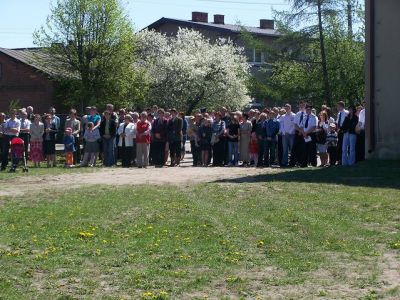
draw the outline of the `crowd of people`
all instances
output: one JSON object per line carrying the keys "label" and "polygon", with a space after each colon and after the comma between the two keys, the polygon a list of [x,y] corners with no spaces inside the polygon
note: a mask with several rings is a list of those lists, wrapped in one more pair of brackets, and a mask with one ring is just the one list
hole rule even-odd
{"label": "crowd of people", "polygon": [[189,140],[194,166],[209,166],[296,167],[316,166],[320,156],[320,166],[345,165],[352,165],[364,159],[365,137],[365,108],[361,105],[357,106],[351,105],[346,110],[344,102],[339,101],[336,108],[337,114],[333,116],[331,108],[323,105],[319,113],[309,104],[300,102],[297,113],[293,112],[290,104],[280,107],[267,108],[262,111],[252,109],[247,112],[229,112],[224,106],[218,110],[208,112],[203,108],[192,116],[186,116],[175,109],[166,110],[154,106],[139,113],[124,109],[115,112],[113,104],[108,104],[101,114],[96,107],[87,107],[85,115],[78,117],[76,109],[71,109],[63,127],[54,108],[50,108],[48,113],[43,115],[35,114],[32,106],[16,110],[11,110],[8,116],[0,112],[0,136],[1,170],[5,170],[10,160],[9,152],[10,142],[17,136],[24,141],[26,157],[30,159],[36,168],[45,160],[48,167],[56,166],[56,148],[57,136],[62,134],[63,149],[66,167],[80,166],[85,167],[94,167],[100,159],[104,167],[113,167],[120,163],[121,167],[131,167],[146,168],[151,165],[160,168],[166,166],[168,161],[171,167],[179,166],[185,157],[186,150],[185,145]]}

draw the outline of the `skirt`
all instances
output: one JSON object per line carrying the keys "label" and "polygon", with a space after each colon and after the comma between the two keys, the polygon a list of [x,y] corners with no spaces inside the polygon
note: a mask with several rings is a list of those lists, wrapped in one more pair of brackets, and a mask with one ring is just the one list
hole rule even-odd
{"label": "skirt", "polygon": [[99,152],[99,142],[95,141],[93,142],[86,142],[85,146],[84,151],[88,153],[95,153]]}
{"label": "skirt", "polygon": [[43,143],[43,149],[44,155],[55,155],[56,152],[55,141],[47,140],[46,139]]}
{"label": "skirt", "polygon": [[35,162],[39,162],[43,161],[43,142],[41,141],[31,141],[30,144],[30,157],[31,161]]}

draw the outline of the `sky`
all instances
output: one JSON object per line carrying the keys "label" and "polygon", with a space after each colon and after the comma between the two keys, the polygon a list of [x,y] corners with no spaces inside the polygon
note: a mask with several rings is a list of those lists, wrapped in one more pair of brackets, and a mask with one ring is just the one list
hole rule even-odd
{"label": "sky", "polygon": [[[123,0],[127,10],[134,25],[135,30],[140,30],[152,23],[163,17],[191,20],[191,11],[200,11],[209,13],[209,20],[212,20],[214,14],[221,14],[225,15],[225,23],[230,24],[239,24],[250,26],[259,26],[259,19],[271,19],[273,15],[271,9],[280,10],[288,9],[287,0],[170,0]],[[5,48],[17,48],[30,47],[34,46],[33,42],[32,33],[42,25],[45,24],[46,18],[50,12],[50,4],[55,2],[55,0],[0,0],[0,47]]]}

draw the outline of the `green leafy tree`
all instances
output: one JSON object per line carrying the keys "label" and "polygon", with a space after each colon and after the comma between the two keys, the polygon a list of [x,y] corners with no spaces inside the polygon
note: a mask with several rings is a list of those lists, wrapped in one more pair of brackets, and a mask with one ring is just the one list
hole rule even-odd
{"label": "green leafy tree", "polygon": [[54,68],[63,68],[65,74],[59,78],[62,91],[67,91],[69,85],[73,91],[66,100],[66,104],[79,105],[81,109],[88,105],[102,105],[109,102],[121,106],[130,106],[137,102],[142,101],[146,92],[146,86],[144,82],[144,74],[136,72],[133,66],[135,58],[134,53],[135,42],[133,28],[124,8],[118,0],[58,0],[51,8],[51,12],[47,19],[47,23],[34,33],[35,44],[46,48],[51,59],[44,63],[48,64],[54,62]]}

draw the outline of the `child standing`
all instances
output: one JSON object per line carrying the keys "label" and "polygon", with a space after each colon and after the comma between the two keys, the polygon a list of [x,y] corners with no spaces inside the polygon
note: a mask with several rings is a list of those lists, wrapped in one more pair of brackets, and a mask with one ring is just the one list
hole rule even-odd
{"label": "child standing", "polygon": [[209,161],[209,157],[211,149],[211,143],[212,133],[211,120],[207,119],[205,121],[204,119],[204,124],[200,126],[199,131],[200,144],[201,154],[201,158],[202,166],[204,167],[208,166]]}
{"label": "child standing", "polygon": [[75,146],[75,138],[72,134],[72,128],[69,127],[65,129],[65,133],[63,141],[64,145],[64,149],[65,157],[66,160],[65,167],[69,168],[74,166],[74,159],[73,161],[74,152],[76,151]]}
{"label": "child standing", "polygon": [[338,135],[336,131],[336,125],[332,122],[329,126],[329,131],[327,134],[326,139],[327,151],[329,155],[330,166],[334,166],[336,164],[337,158],[337,149],[338,139]]}
{"label": "child standing", "polygon": [[88,165],[91,167],[95,167],[96,165],[96,161],[99,150],[99,144],[100,134],[98,128],[94,128],[94,123],[90,121],[87,125],[87,129],[84,134],[85,145],[84,152],[84,156],[80,166],[83,167],[87,167]]}
{"label": "child standing", "polygon": [[259,150],[257,137],[255,133],[254,132],[251,136],[250,145],[250,161],[253,162],[255,167],[258,165],[258,156]]}

